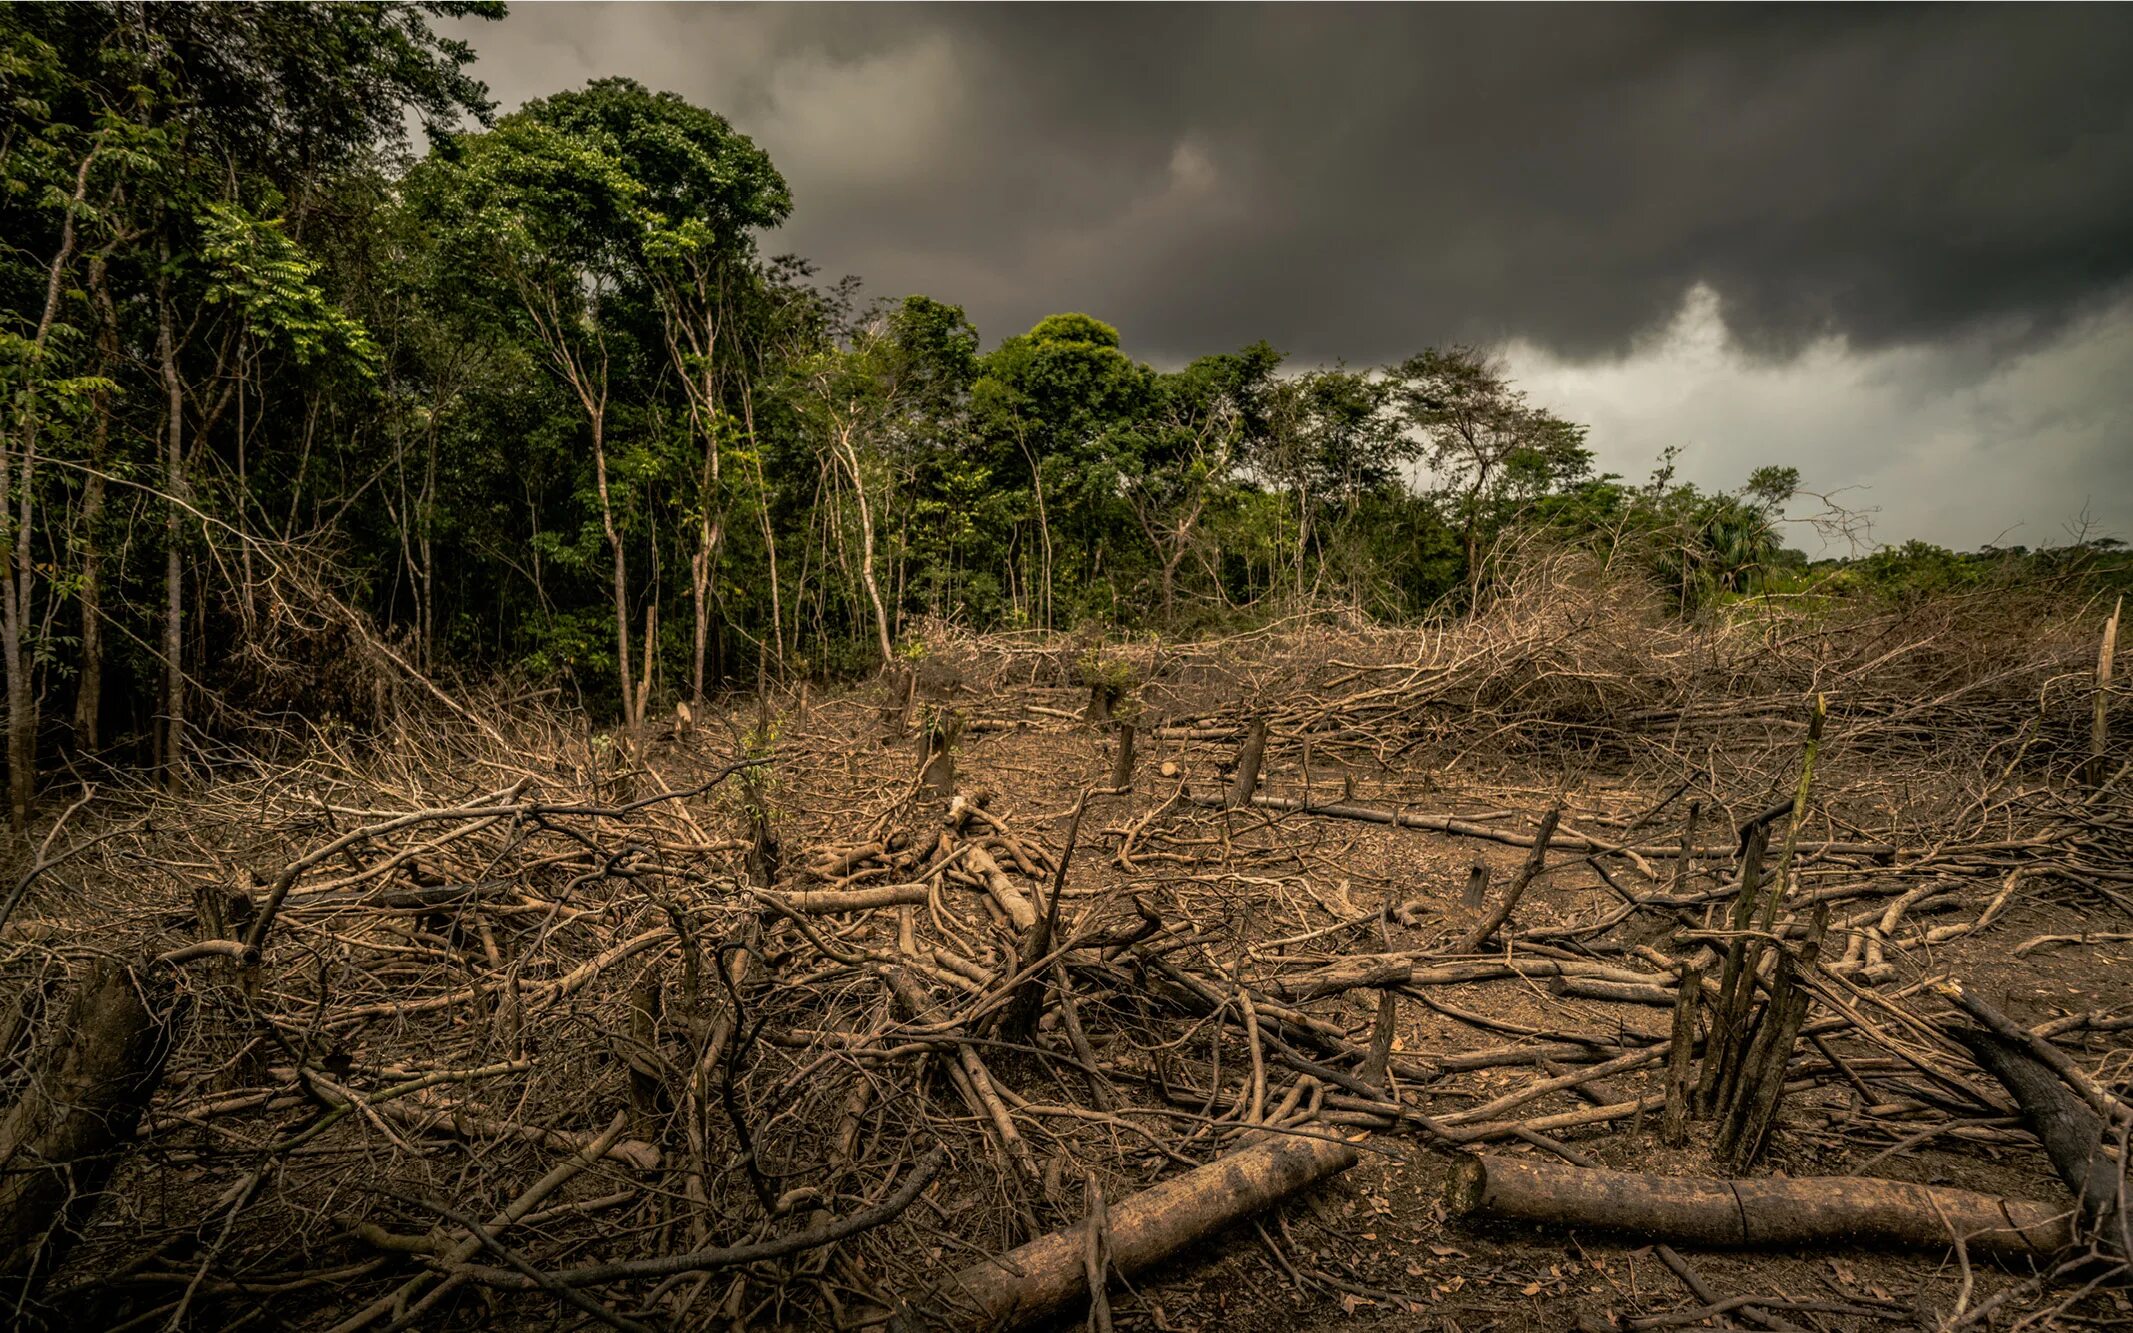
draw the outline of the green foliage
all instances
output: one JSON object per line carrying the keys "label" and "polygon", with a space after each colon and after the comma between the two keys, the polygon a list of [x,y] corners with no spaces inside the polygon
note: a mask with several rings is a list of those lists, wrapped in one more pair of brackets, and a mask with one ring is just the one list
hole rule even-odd
{"label": "green foliage", "polygon": [[[637,689],[649,630],[653,696],[711,690],[771,672],[836,676],[919,659],[934,625],[1180,635],[1330,607],[1392,619],[1418,617],[1486,594],[1493,552],[1535,528],[1649,574],[1686,616],[1778,591],[1898,601],[2046,578],[2122,588],[2128,558],[2108,543],[1959,554],[1917,544],[1812,566],[1787,544],[1802,478],[1780,463],[1718,493],[1680,483],[1668,455],[1647,485],[1595,474],[1584,428],[1535,403],[1482,351],[1443,345],[1383,367],[1296,366],[1263,341],[1160,370],[1137,359],[1127,331],[1085,313],[1054,313],[987,349],[962,308],[921,294],[875,304],[767,245],[795,205],[764,149],[716,111],[621,78],[557,92],[496,121],[463,45],[431,30],[437,17],[497,12],[472,5],[61,5],[22,0],[0,16],[0,416],[10,468],[6,536],[29,544],[31,690],[63,713],[87,662],[86,601],[101,596],[104,690],[129,738],[154,727],[168,546],[194,603],[183,667],[234,715],[259,661],[289,698],[346,666],[346,640],[262,643],[262,552],[365,610],[425,671],[512,675],[610,715]],[[1137,684],[1122,656],[1090,649],[1082,683],[1126,697]],[[165,352],[180,404],[183,457],[171,470]],[[186,489],[183,509],[157,498],[169,476]],[[413,159],[408,126],[427,130],[428,152]]]}
{"label": "green foliage", "polygon": [[1101,646],[1091,646],[1076,659],[1076,674],[1078,683],[1105,691],[1108,697],[1114,701],[1124,697],[1139,683],[1137,670],[1129,660],[1102,652]]}
{"label": "green foliage", "polygon": [[1910,604],[1941,596],[2055,586],[2093,589],[2110,595],[2133,591],[2133,555],[2117,540],[2099,537],[2047,548],[1990,547],[1974,552],[1958,552],[1916,539],[1854,559],[1817,563],[1800,574],[1800,584],[1828,595],[1865,597],[1894,604]]}
{"label": "green foliage", "polygon": [[212,203],[200,218],[202,254],[210,267],[205,296],[210,303],[228,302],[239,310],[253,333],[286,346],[300,366],[334,352],[348,357],[366,377],[375,374],[380,352],[363,326],[331,302],[319,285],[320,263],[308,256],[286,235],[282,219],[259,220],[237,204]]}

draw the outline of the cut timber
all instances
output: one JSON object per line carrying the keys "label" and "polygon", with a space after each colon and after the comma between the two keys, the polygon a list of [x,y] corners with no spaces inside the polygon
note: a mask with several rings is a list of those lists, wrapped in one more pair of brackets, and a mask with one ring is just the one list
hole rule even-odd
{"label": "cut timber", "polygon": [[955,751],[967,720],[961,712],[945,709],[928,721],[920,736],[921,783],[929,794],[943,798],[953,796],[955,784]]}
{"label": "cut timber", "polygon": [[802,890],[779,894],[763,893],[763,897],[781,904],[793,911],[810,914],[829,914],[867,910],[872,908],[907,904],[922,905],[930,901],[931,893],[929,886],[923,883],[898,883],[843,890],[834,889]]}
{"label": "cut timber", "polygon": [[33,1289],[64,1256],[120,1154],[133,1142],[137,1121],[159,1083],[174,1020],[165,989],[150,990],[153,981],[110,959],[91,970],[60,1029],[61,1037],[0,1125],[0,1243],[6,1247],[0,1266],[7,1301]]}
{"label": "cut timber", "polygon": [[1120,791],[1130,789],[1135,760],[1135,726],[1130,720],[1120,720],[1116,725],[1117,741],[1110,781],[1111,788]]}
{"label": "cut timber", "polygon": [[[1669,1057],[1665,1113],[1661,1140],[1671,1146],[1681,1146],[1687,1142],[1687,1123],[1693,1086],[1694,1052],[1701,1006],[1702,970],[1694,965],[1684,968],[1677,991]],[[1691,815],[1693,820],[1695,807],[1692,802]]]}
{"label": "cut timber", "polygon": [[[1290,1136],[1266,1141],[1158,1184],[1108,1208],[1108,1237],[1112,1270],[1130,1276],[1248,1216],[1357,1163],[1356,1149],[1337,1140]],[[1007,1253],[964,1268],[939,1291],[939,1298],[956,1311],[956,1324],[998,1330],[1028,1326],[1086,1296],[1085,1227],[1050,1233]]]}
{"label": "cut timber", "polygon": [[1029,899],[1006,875],[997,862],[985,849],[975,844],[968,844],[963,858],[965,867],[979,880],[991,898],[1008,916],[1018,932],[1026,932],[1035,926],[1039,918],[1036,908]]}
{"label": "cut timber", "polygon": [[1959,1234],[1970,1254],[2013,1257],[2050,1255],[2073,1242],[2071,1210],[2059,1205],[1991,1196],[1963,1190],[1860,1177],[1723,1180],[1582,1169],[1549,1163],[1474,1155],[1455,1167],[1447,1195],[1455,1216],[1500,1218],[1634,1233],[1649,1240],[1748,1248],[1830,1245],[1937,1249],[1949,1247]]}

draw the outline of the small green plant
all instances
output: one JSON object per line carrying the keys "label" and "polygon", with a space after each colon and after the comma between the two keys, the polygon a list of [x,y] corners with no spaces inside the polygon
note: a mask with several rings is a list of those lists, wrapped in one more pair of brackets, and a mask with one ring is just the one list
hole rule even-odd
{"label": "small green plant", "polygon": [[777,785],[774,761],[776,743],[781,729],[777,721],[765,715],[759,719],[742,737],[742,758],[749,763],[737,775],[744,802],[752,812],[766,810],[770,795]]}
{"label": "small green plant", "polygon": [[1127,705],[1132,690],[1139,682],[1138,672],[1126,659],[1105,654],[1100,647],[1090,647],[1077,660],[1076,671],[1080,681],[1091,689],[1088,716],[1091,721],[1108,721],[1120,715],[1122,707]]}

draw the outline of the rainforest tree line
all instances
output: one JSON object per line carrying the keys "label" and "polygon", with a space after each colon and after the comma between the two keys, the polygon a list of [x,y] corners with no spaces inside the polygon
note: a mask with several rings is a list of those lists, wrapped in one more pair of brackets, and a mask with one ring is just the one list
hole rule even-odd
{"label": "rainforest tree line", "polygon": [[13,4],[0,11],[0,497],[0,607],[11,822],[22,827],[41,766],[100,756],[174,772],[238,710],[360,711],[332,667],[346,656],[388,655],[413,673],[518,678],[625,721],[738,679],[858,671],[896,656],[915,617],[943,616],[980,628],[1103,625],[1189,634],[1279,607],[1336,602],[1392,618],[1475,596],[1497,537],[1512,523],[1643,539],[1644,558],[1687,607],[1755,585],[1787,560],[1774,524],[1798,477],[1766,468],[1733,494],[1595,475],[1582,428],[1530,402],[1483,352],[1452,345],[1371,369],[1293,366],[1263,341],[1160,370],[1130,357],[1117,330],[1084,313],[1055,314],[987,349],[959,307],[925,296],[875,302],[774,246],[794,199],[768,155],[715,112],[617,78],[557,93],[500,118],[437,17],[500,14],[491,4]]}

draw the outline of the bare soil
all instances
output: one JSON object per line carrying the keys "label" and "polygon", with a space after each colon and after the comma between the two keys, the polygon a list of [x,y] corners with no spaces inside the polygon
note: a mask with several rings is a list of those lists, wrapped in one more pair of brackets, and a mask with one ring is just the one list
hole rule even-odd
{"label": "bare soil", "polygon": [[[1557,1153],[1618,1170],[1717,1175],[1705,1123],[1678,1149],[1660,1145],[1663,1060],[1486,1116],[1481,1142],[1450,1142],[1423,1126],[1667,1036],[1671,1007],[1554,994],[1550,966],[1609,968],[1666,989],[1730,904],[1734,826],[1796,790],[1813,695],[1830,713],[1776,930],[1797,936],[1814,901],[1832,912],[1810,1021],[1760,1174],[1871,1175],[2067,1203],[2039,1144],[1940,1026],[1954,1020],[1936,985],[1954,979],[2059,1045],[2106,1091],[2128,1085],[2133,814],[2121,748],[2100,789],[2074,782],[2087,733],[2083,616],[1999,605],[1828,623],[1810,614],[1678,629],[1605,580],[1558,580],[1455,631],[1302,626],[1192,647],[933,634],[917,671],[705,709],[631,742],[521,712],[431,719],[391,737],[291,736],[277,757],[233,753],[182,794],[110,789],[44,845],[42,871],[0,936],[11,1028],[0,1092],[17,1097],[55,1047],[66,988],[96,956],[117,955],[184,1000],[164,1083],[84,1235],[55,1238],[24,1317],[80,1327],[819,1327],[956,1323],[953,1271],[1084,1218],[1087,1181],[1117,1201],[1266,1132],[1353,1136],[1361,1165],[1112,1288],[1116,1327],[1182,1329],[1667,1327],[1956,1328],[2120,1323],[2122,1269],[2089,1286],[1946,1252],[1683,1253],[1723,1309],[1707,1311],[1643,1236],[1448,1220],[1443,1185],[1459,1152]],[[1284,999],[1366,956],[1404,958],[1388,1101],[1301,1070],[1283,1050],[1352,1079],[1370,1042],[1379,988]],[[878,1204],[939,1148],[940,1168],[909,1209],[837,1244],[750,1262],[704,1261],[662,1278],[656,1261],[786,1237]],[[1542,814],[1561,806],[1557,844],[1504,929],[1477,955],[1458,954],[1470,868],[1488,866],[1491,903],[1517,875]],[[1035,1040],[996,1026],[1029,939],[1006,900],[1047,908],[1063,883]],[[214,932],[202,893],[241,894],[237,915],[270,910],[286,888],[259,963],[147,961]],[[1139,750],[1130,791],[1108,790],[1118,728],[1086,721],[1090,674],[1119,669]],[[1257,806],[1218,809],[1250,717],[1272,724]],[[920,733],[955,730],[953,793],[921,788]],[[1341,818],[1328,804],[1466,821],[1458,834]],[[1490,980],[1432,980],[1458,962],[1511,964]],[[902,900],[841,909],[819,895],[873,890]],[[1086,1030],[1095,1077],[1070,1041],[1063,994]],[[1692,801],[1705,854],[1676,856]],[[503,1250],[469,1237],[470,1215],[490,1218]],[[595,1264],[645,1265],[608,1279],[570,1275]],[[900,1002],[894,977],[914,982],[930,1012]]]}

